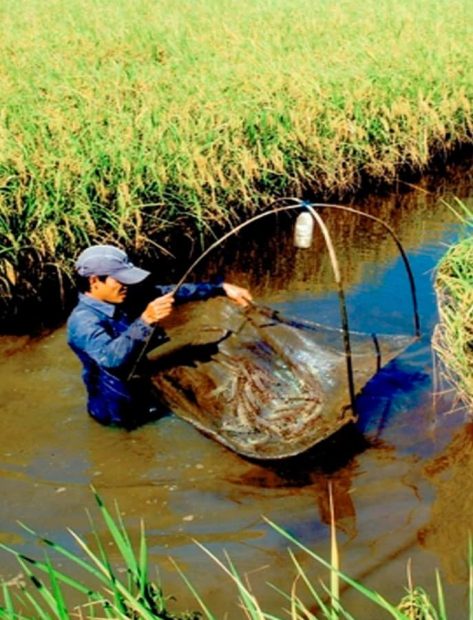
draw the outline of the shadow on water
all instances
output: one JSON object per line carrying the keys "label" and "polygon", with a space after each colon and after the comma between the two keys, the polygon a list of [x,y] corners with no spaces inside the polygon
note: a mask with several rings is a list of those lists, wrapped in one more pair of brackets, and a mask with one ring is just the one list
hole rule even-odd
{"label": "shadow on water", "polygon": [[[359,205],[393,226],[409,254],[419,293],[422,339],[393,360],[367,384],[357,399],[359,419],[305,453],[283,461],[257,462],[239,457],[173,415],[130,432],[107,429],[87,419],[79,365],[66,345],[64,327],[41,338],[0,337],[2,444],[0,451],[0,487],[2,494],[0,540],[35,557],[38,546],[16,525],[19,519],[43,534],[66,543],[67,526],[88,538],[91,530],[83,507],[93,507],[89,484],[93,484],[108,504],[116,500],[132,537],[138,541],[141,518],[146,523],[151,559],[159,568],[165,591],[177,596],[179,607],[192,607],[196,604],[167,558],[172,555],[206,601],[210,601],[216,617],[240,618],[230,587],[223,587],[220,571],[191,542],[195,538],[219,554],[223,546],[243,572],[256,575],[253,589],[266,610],[280,611],[281,599],[264,584],[269,581],[286,591],[293,579],[285,542],[261,518],[262,514],[289,530],[325,558],[329,552],[328,482],[333,488],[343,570],[394,601],[402,598],[406,560],[412,558],[416,580],[432,590],[436,587],[433,566],[446,570],[446,593],[460,611],[464,606],[463,533],[472,517],[469,509],[472,431],[462,412],[446,416],[453,399],[444,395],[433,412],[430,335],[437,316],[431,274],[445,247],[462,233],[454,217],[441,201],[457,197],[472,202],[473,174],[471,167],[440,181],[425,182],[422,191],[395,193]],[[257,301],[291,315],[339,327],[336,288],[322,239],[317,236],[313,247],[305,253],[293,251],[289,219],[282,218],[233,241],[193,276],[224,276],[226,280],[249,285]],[[408,335],[412,331],[411,309],[404,272],[392,243],[380,227],[342,214],[326,213],[326,223],[337,243],[352,330]],[[380,619],[347,591],[347,602],[355,616],[361,609],[363,620]],[[8,578],[19,573],[11,558],[2,558],[0,575]],[[320,569],[304,558],[300,560],[316,582],[320,577]]]}
{"label": "shadow on water", "polygon": [[[355,424],[351,423],[302,454],[284,459],[266,462],[258,462],[258,468],[268,469],[274,476],[274,482],[269,483],[259,479],[255,480],[256,486],[304,487],[313,483],[314,476],[324,475],[331,476],[350,464],[355,457],[374,445],[372,441],[358,429]],[[244,480],[249,481],[248,477]]]}
{"label": "shadow on water", "polygon": [[[358,420],[344,427],[303,454],[284,459],[263,462],[245,458],[253,467],[237,479],[231,476],[228,481],[260,489],[307,489],[317,504],[319,522],[330,526],[329,485],[334,499],[334,506],[337,529],[353,539],[357,533],[355,501],[352,497],[353,486],[359,474],[359,459],[369,450],[384,455],[395,452],[395,447],[383,439],[383,432],[396,416],[406,412],[406,399],[412,407],[416,392],[418,398],[429,379],[428,374],[409,367],[395,360],[377,374],[365,387],[356,400],[357,409],[360,413]],[[303,541],[309,538],[315,524],[311,520],[306,523],[302,521],[291,526],[291,533]]]}
{"label": "shadow on water", "polygon": [[356,425],[359,432],[378,438],[382,437],[385,430],[392,422],[396,415],[408,408],[413,408],[416,400],[422,399],[425,388],[431,382],[429,373],[412,366],[401,360],[394,360],[385,367],[381,369],[367,384],[358,397],[356,402],[359,418]]}
{"label": "shadow on water", "polygon": [[[300,455],[277,461],[253,462],[255,466],[239,478],[239,482],[260,489],[275,489],[296,490],[305,488],[314,499],[317,506],[318,518],[322,524],[330,525],[329,484],[334,500],[337,528],[351,536],[355,535],[355,523],[356,509],[350,493],[357,468],[355,458],[375,444],[357,429],[355,425],[350,423],[311,449]],[[314,523],[312,518],[307,521],[303,520],[291,525],[291,532],[301,540],[309,539],[314,527]]]}

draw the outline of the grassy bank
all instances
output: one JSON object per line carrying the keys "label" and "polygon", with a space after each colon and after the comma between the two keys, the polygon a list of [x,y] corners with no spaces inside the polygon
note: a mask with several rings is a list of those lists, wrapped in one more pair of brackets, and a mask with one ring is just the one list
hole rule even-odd
{"label": "grassy bank", "polygon": [[[450,247],[438,266],[435,284],[439,310],[439,323],[434,333],[433,344],[441,363],[440,370],[446,377],[450,385],[457,391],[459,399],[473,412],[473,235]],[[473,214],[460,205],[460,215],[465,218],[465,222],[471,232],[473,232]]]}
{"label": "grassy bank", "polygon": [[166,243],[172,234],[202,235],[215,226],[223,226],[283,194],[334,196],[359,189],[364,182],[390,183],[400,171],[425,171],[435,155],[447,156],[456,146],[473,142],[473,63],[470,51],[473,5],[469,0],[378,0],[331,2],[324,0],[206,0],[201,2],[160,0],[53,0],[46,4],[40,0],[4,0],[1,5],[0,80],[0,269],[2,294],[12,300],[40,292],[45,263],[49,263],[46,280],[59,281],[59,272],[77,250],[92,241],[112,239],[142,254],[160,254],[160,248],[148,242]]}
{"label": "grassy bank", "polygon": [[[211,609],[211,601],[203,600],[188,577],[173,560],[174,565],[194,596],[200,611],[175,613],[170,610],[170,597],[166,597],[151,576],[152,570],[148,563],[147,544],[143,526],[138,545],[134,548],[117,507],[115,517],[111,514],[100,498],[96,495],[109,542],[99,535],[99,528],[92,522],[94,545],[88,544],[72,530],[68,530],[78,546],[78,553],[52,540],[41,538],[41,542],[54,553],[58,561],[53,561],[48,553],[42,561],[28,557],[0,543],[0,549],[16,556],[23,573],[11,582],[1,584],[0,613],[1,620],[71,620],[75,618],[86,620],[109,618],[115,620],[218,620]],[[251,620],[343,620],[357,620],[344,607],[342,601],[342,589],[351,588],[359,594],[365,611],[368,604],[379,614],[378,618],[393,618],[397,620],[449,620],[441,576],[436,570],[436,591],[433,597],[422,588],[413,584],[410,566],[408,566],[408,585],[405,595],[397,605],[392,604],[379,593],[352,579],[341,570],[332,496],[329,492],[331,523],[331,556],[329,561],[318,555],[280,527],[268,521],[269,525],[291,544],[287,569],[287,591],[273,586],[275,600],[279,602],[280,612],[266,612],[252,592],[252,587],[247,575],[241,575],[226,553],[224,562],[202,545],[196,543],[209,557],[209,569],[212,575],[215,569],[225,577],[219,587],[229,587],[228,607],[225,616],[245,618]],[[470,541],[467,557],[469,584],[467,588],[469,608],[468,617],[473,619],[473,548]],[[310,579],[301,562],[305,555],[323,569],[315,583]],[[106,549],[111,542],[121,556],[121,567],[114,566]],[[80,568],[83,579],[73,578],[61,567],[65,558],[71,567]],[[80,594],[81,602],[72,608],[67,601],[70,591]],[[23,526],[31,535],[36,533]]]}

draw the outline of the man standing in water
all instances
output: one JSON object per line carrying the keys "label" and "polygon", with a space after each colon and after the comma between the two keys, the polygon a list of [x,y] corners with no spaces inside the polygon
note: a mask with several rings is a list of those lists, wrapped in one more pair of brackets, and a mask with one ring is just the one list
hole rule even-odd
{"label": "man standing in water", "polygon": [[[67,325],[68,343],[83,364],[82,376],[88,393],[87,409],[90,415],[101,424],[133,428],[158,417],[160,412],[159,399],[146,373],[146,357],[143,353],[167,341],[167,337],[159,323],[171,314],[174,302],[201,300],[220,295],[225,295],[244,307],[252,300],[251,294],[244,288],[224,282],[220,285],[206,283],[182,285],[175,293],[172,286],[152,286],[153,297],[135,317],[126,307],[138,293],[138,285],[149,280],[151,273],[133,265],[124,251],[110,245],[96,245],[88,248],[79,255],[75,265],[78,275],[79,301],[69,317]],[[136,369],[141,376],[131,377]]]}

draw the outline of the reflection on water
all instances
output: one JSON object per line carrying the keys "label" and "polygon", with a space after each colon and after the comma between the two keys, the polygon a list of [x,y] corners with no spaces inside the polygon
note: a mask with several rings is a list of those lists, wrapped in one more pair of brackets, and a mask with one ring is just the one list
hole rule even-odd
{"label": "reflection on water", "polygon": [[[227,252],[218,254],[209,269],[226,273],[227,279],[238,277],[243,271],[257,295],[272,298],[293,298],[293,294],[316,293],[326,294],[336,289],[331,265],[322,235],[316,230],[311,248],[307,250],[294,250],[292,225],[295,215],[290,212],[269,217],[249,226],[227,242]],[[398,251],[392,238],[384,226],[361,216],[328,208],[320,211],[335,244],[343,281],[348,289],[368,280],[375,284],[380,285],[387,265],[398,258]],[[406,250],[418,251],[419,247],[438,242],[455,222],[455,217],[445,204],[448,200],[454,205],[454,199],[451,191],[437,183],[435,188],[420,189],[414,193],[395,194],[368,200],[362,205],[362,210],[388,223],[400,238]],[[457,195],[468,201],[468,195],[471,190],[472,176],[470,172],[458,179]],[[360,203],[346,206],[360,207]]]}
{"label": "reflection on water", "polygon": [[435,491],[435,498],[432,504],[430,518],[424,527],[419,530],[418,534],[421,545],[436,555],[440,561],[440,568],[449,580],[466,582],[468,575],[468,568],[466,560],[468,556],[468,538],[471,534],[471,525],[473,521],[473,505],[471,501],[473,490],[473,424],[470,422],[458,430],[446,449],[425,463],[425,472],[428,479],[433,484]]}
{"label": "reflection on water", "polygon": [[302,489],[312,496],[317,507],[318,517],[323,524],[330,525],[329,492],[329,485],[331,485],[338,528],[352,538],[356,537],[356,513],[351,494],[353,480],[356,476],[358,467],[354,457],[374,445],[353,425],[348,425],[314,448],[301,455],[279,461],[265,462],[264,467],[259,463],[239,477],[229,476],[228,480],[239,485],[254,487],[256,489],[292,489],[295,495]]}
{"label": "reflection on water", "polygon": [[[468,502],[472,451],[472,431],[461,411],[446,417],[440,414],[452,404],[446,396],[435,416],[431,405],[432,367],[429,339],[436,317],[431,273],[446,244],[459,234],[455,218],[440,200],[454,194],[471,201],[473,173],[464,170],[460,180],[444,180],[433,189],[395,194],[368,203],[365,208],[393,226],[408,251],[418,287],[423,338],[393,362],[368,384],[358,400],[361,416],[357,427],[348,427],[302,456],[282,462],[259,463],[240,458],[172,415],[132,432],[103,428],[87,418],[78,362],[66,347],[64,328],[37,338],[0,337],[2,444],[0,451],[0,481],[2,496],[0,539],[36,557],[38,548],[17,524],[17,519],[73,548],[65,532],[68,526],[89,539],[91,531],[83,508],[94,508],[89,487],[92,483],[110,506],[116,499],[133,539],[138,540],[142,517],[146,524],[152,562],[157,562],[165,590],[177,597],[179,607],[197,606],[167,558],[172,555],[219,617],[240,618],[230,584],[224,588],[220,571],[191,541],[197,539],[219,555],[224,547],[243,575],[247,573],[265,609],[278,611],[284,603],[266,584],[267,580],[288,591],[293,578],[285,541],[262,520],[262,514],[289,530],[317,552],[329,558],[329,530],[328,485],[332,483],[343,566],[347,573],[395,600],[402,597],[407,560],[412,557],[415,580],[434,589],[434,566],[445,571],[447,593],[459,610],[464,607],[465,545],[471,514]],[[226,279],[249,284],[258,300],[298,316],[338,326],[338,306],[329,261],[320,237],[309,252],[294,251],[288,217],[282,217],[230,242],[202,271],[208,274],[225,273]],[[330,212],[323,216],[337,244],[352,328],[412,334],[412,311],[405,274],[394,244],[381,226],[352,215]],[[365,620],[379,618],[377,610],[370,610],[349,591],[343,595],[354,614],[361,609]],[[13,558],[2,557],[0,574],[7,578],[19,573]],[[314,581],[327,575],[306,558],[298,558]]]}

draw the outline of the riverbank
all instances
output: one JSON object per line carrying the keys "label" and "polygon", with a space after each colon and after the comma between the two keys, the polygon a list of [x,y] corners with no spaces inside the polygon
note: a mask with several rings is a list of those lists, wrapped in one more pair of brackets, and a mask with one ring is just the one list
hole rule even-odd
{"label": "riverbank", "polygon": [[[109,617],[133,618],[137,620],[216,620],[217,616],[211,611],[212,601],[203,599],[195,588],[191,577],[185,574],[174,558],[171,562],[194,596],[199,611],[174,614],[171,610],[174,596],[165,595],[160,584],[156,582],[148,563],[148,544],[143,523],[139,544],[139,555],[131,541],[117,506],[115,516],[107,509],[99,495],[94,493],[109,537],[119,550],[122,568],[117,570],[109,555],[95,523],[91,522],[95,540],[99,547],[99,553],[73,531],[69,532],[87,556],[86,560],[68,550],[63,544],[37,536],[40,541],[57,554],[80,566],[89,579],[87,584],[72,578],[53,563],[47,554],[46,563],[30,558],[5,545],[0,545],[1,550],[14,554],[25,573],[2,585],[4,606],[0,606],[3,620],[20,620],[31,610],[45,620],[56,618],[67,620],[78,615],[87,620],[95,618],[98,611]],[[288,568],[284,590],[268,583],[281,597],[279,615],[265,612],[254,594],[248,575],[240,573],[226,552],[223,560],[206,546],[194,541],[201,551],[207,555],[210,569],[218,567],[220,580],[225,579],[230,589],[225,618],[237,608],[248,618],[277,620],[281,618],[317,620],[316,612],[322,613],[325,618],[355,617],[344,608],[343,592],[348,585],[366,604],[370,602],[377,611],[383,610],[397,620],[447,618],[442,579],[437,569],[437,606],[433,602],[434,598],[420,586],[414,585],[411,564],[407,566],[408,588],[398,605],[391,603],[380,594],[356,581],[340,570],[340,554],[337,538],[337,527],[330,482],[329,485],[331,554],[330,561],[320,556],[284,529],[266,519],[271,527],[290,543]],[[299,550],[314,563],[324,568],[330,580],[330,586],[325,585],[325,579],[319,576],[316,583],[295,553]],[[67,600],[71,590],[80,593],[81,602],[71,607]],[[469,590],[470,616],[473,611],[471,601],[473,594],[470,578]],[[470,551],[467,561],[471,578],[473,563]],[[26,575],[34,586],[26,589]],[[17,590],[21,591],[25,598],[17,597]],[[123,573],[127,574],[127,580],[122,578]]]}
{"label": "riverbank", "polygon": [[[473,411],[473,249],[473,237],[470,236],[458,243],[451,246],[438,265],[435,285],[439,310],[439,323],[434,333],[433,346],[438,355],[441,365],[439,374],[446,377],[450,386],[457,391],[459,400],[463,402],[469,410]],[[460,212],[470,230],[473,229],[473,214],[465,209]]]}
{"label": "riverbank", "polygon": [[[468,585],[465,567],[470,509],[471,428],[464,428],[464,414],[436,416],[433,430],[430,333],[437,319],[431,274],[445,247],[458,239],[459,227],[454,215],[442,205],[456,195],[468,202],[473,182],[471,167],[439,180],[428,194],[422,191],[394,194],[359,205],[390,223],[406,250],[418,288],[423,339],[378,377],[360,401],[360,425],[295,462],[270,465],[244,460],[173,415],[129,433],[103,427],[87,417],[79,360],[68,350],[64,328],[34,338],[3,336],[0,340],[3,449],[0,455],[0,483],[3,501],[0,541],[35,559],[38,555],[38,541],[27,535],[17,522],[77,550],[65,532],[66,527],[95,544],[85,509],[93,513],[92,483],[110,508],[118,504],[132,541],[139,545],[141,522],[146,523],[151,567],[158,567],[164,592],[176,597],[180,609],[195,609],[195,601],[169,561],[170,555],[179,563],[205,601],[210,602],[217,618],[224,618],[232,593],[191,540],[197,540],[219,554],[224,547],[238,569],[249,575],[262,609],[278,617],[283,601],[267,582],[283,590],[288,584],[287,545],[262,521],[261,514],[288,530],[322,557],[329,558],[327,483],[332,481],[344,572],[394,602],[405,596],[405,571],[410,558],[416,582],[430,592],[436,592],[434,567],[438,567],[444,577],[447,605],[462,618]],[[346,289],[351,329],[373,333],[412,333],[412,310],[404,268],[382,228],[369,220],[364,226],[340,213],[326,222],[342,241],[338,255]],[[320,243],[295,255],[289,238],[272,233],[248,248],[239,238],[240,251],[229,264],[233,281],[260,282],[256,299],[288,315],[339,326],[339,306],[328,256],[322,256]],[[354,619],[379,620],[380,614],[346,591],[343,598]],[[19,573],[14,557],[3,553],[0,574],[7,581]],[[117,566],[121,566],[115,547],[108,547]],[[439,404],[448,410],[449,400]],[[79,571],[70,576],[81,579]]]}
{"label": "riverbank", "polygon": [[0,318],[20,315],[27,299],[62,299],[67,292],[71,258],[88,243],[113,240],[152,263],[172,240],[194,239],[196,244],[286,194],[322,199],[342,199],[365,187],[387,186],[400,176],[425,173],[436,159],[446,161],[457,148],[473,143],[473,76],[469,47],[473,8],[466,0],[451,3],[366,0],[361,7],[355,0],[336,3],[280,0],[276,3],[207,0],[201,4],[121,0],[70,2],[58,0],[47,7],[38,0],[29,0],[18,7],[8,0],[2,6],[3,35],[0,54],[2,65],[0,135],[2,139],[0,211],[0,284],[3,301]]}

